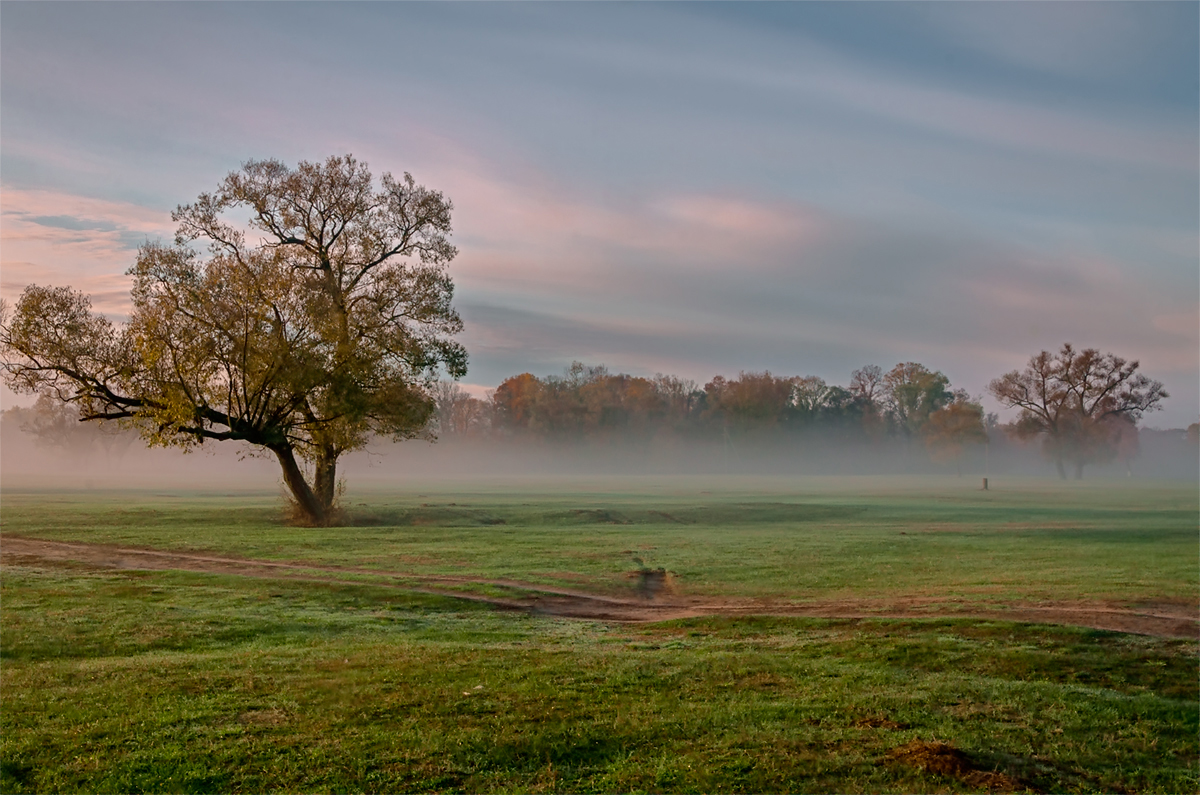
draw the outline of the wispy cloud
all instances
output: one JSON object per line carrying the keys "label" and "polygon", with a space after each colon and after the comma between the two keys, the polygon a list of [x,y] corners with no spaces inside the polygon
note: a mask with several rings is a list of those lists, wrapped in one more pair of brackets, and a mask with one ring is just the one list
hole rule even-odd
{"label": "wispy cloud", "polygon": [[29,283],[68,285],[92,295],[94,309],[119,316],[128,313],[130,279],[123,274],[133,263],[137,247],[147,239],[168,238],[174,233],[169,214],[126,202],[94,198],[47,190],[5,189],[0,200],[0,243],[2,247],[0,295],[11,302]]}
{"label": "wispy cloud", "polygon": [[1143,24],[1148,10],[1123,3],[1033,3],[1017,15],[995,3],[972,3],[913,8],[930,24],[946,32],[960,46],[970,47],[1014,65],[1069,76],[1119,75],[1152,61],[1160,41]]}

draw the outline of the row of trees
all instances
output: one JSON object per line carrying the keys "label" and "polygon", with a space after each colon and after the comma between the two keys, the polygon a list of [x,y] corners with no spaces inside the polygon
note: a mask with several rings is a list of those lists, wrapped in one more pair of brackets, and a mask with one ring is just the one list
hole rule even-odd
{"label": "row of trees", "polygon": [[954,458],[966,444],[986,442],[984,408],[963,390],[952,389],[947,376],[916,363],[901,363],[885,373],[878,365],[856,370],[847,386],[829,384],[817,376],[778,377],[770,373],[742,373],[732,380],[718,375],[701,387],[692,381],[662,374],[649,378],[610,373],[604,366],[590,367],[576,362],[561,376],[537,377],[527,372],[504,380],[485,400],[475,399],[451,382],[441,382],[435,391],[437,432],[450,436],[530,436],[559,441],[605,438],[645,439],[664,430],[697,437],[730,434],[759,437],[790,433],[818,434],[850,441],[895,438],[924,443],[936,457]]}
{"label": "row of trees", "polygon": [[[855,370],[847,386],[829,384],[817,376],[778,377],[769,373],[741,373],[735,380],[718,376],[702,386],[673,376],[637,377],[575,363],[561,376],[537,377],[527,372],[507,379],[484,400],[473,398],[450,381],[436,387],[436,431],[444,436],[531,437],[562,441],[613,438],[646,439],[665,430],[701,438],[720,434],[781,439],[793,434],[818,435],[847,442],[880,442],[890,439],[923,444],[935,461],[956,461],[969,444],[986,444],[998,419],[962,389],[954,389],[945,375],[914,362],[900,363],[887,372],[874,365]],[[1069,467],[1080,478],[1086,465],[1134,458],[1138,445],[1136,423],[1147,412],[1158,408],[1168,395],[1161,384],[1137,372],[1139,364],[1093,349],[1078,350],[1066,343],[1056,354],[1044,351],[1034,356],[1024,370],[1011,372],[990,382],[987,391],[1005,407],[1020,409],[1015,420],[1001,429],[1018,440],[1039,442],[1064,479]]]}

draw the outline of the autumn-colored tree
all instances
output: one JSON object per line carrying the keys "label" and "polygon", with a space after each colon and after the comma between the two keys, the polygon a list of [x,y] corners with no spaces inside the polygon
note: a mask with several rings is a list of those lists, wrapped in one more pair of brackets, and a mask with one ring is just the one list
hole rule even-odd
{"label": "autumn-colored tree", "polygon": [[451,338],[463,326],[451,303],[453,286],[445,267],[457,252],[449,242],[451,204],[440,193],[384,173],[377,186],[366,165],[347,155],[291,168],[275,160],[248,162],[216,188],[172,213],[178,228],[174,244],[146,243],[129,272],[134,278],[129,322],[119,327],[92,311],[87,297],[68,288],[28,286],[0,333],[7,384],[20,391],[50,390],[57,399],[77,405],[85,419],[118,419],[135,426],[150,443],[186,447],[212,440],[238,440],[259,446],[276,456],[302,522],[325,525],[335,521],[336,467],[340,454],[361,446],[372,433],[408,438],[420,432],[435,409],[428,389],[443,372],[459,378],[466,370],[466,350]]}
{"label": "autumn-colored tree", "polygon": [[1065,344],[1056,355],[1045,351],[1033,356],[1023,371],[1013,371],[991,382],[987,390],[1005,407],[1021,409],[1010,431],[1019,438],[1042,438],[1044,451],[1055,463],[1060,476],[1066,478],[1066,462],[1074,463],[1075,477],[1081,479],[1085,464],[1109,462],[1115,457],[1121,436],[1127,426],[1134,425],[1146,412],[1158,409],[1168,394],[1161,383],[1138,373],[1139,361],[1129,362],[1110,353],[1101,353],[1095,349],[1076,350],[1071,344]]}
{"label": "autumn-colored tree", "polygon": [[579,389],[581,401],[585,408],[586,431],[594,433],[599,430],[645,433],[649,425],[664,418],[666,413],[666,402],[656,388],[655,383],[645,378],[631,376],[626,374],[606,375],[581,385]]}
{"label": "autumn-colored tree", "polygon": [[505,380],[492,395],[493,410],[497,426],[550,439],[565,440],[619,436],[636,438],[650,435],[652,426],[665,421],[674,409],[686,420],[694,386],[692,382],[661,376],[653,380],[624,374],[613,374],[603,365],[589,366],[577,361],[572,363],[561,376],[536,377],[527,373]]}
{"label": "autumn-colored tree", "polygon": [[719,417],[721,421],[741,430],[770,427],[778,424],[786,415],[791,402],[793,385],[791,379],[774,377],[770,372],[756,373],[741,372],[736,380],[730,381],[718,375],[705,386],[708,410],[715,417]]}
{"label": "autumn-colored tree", "polygon": [[659,373],[652,380],[669,422],[676,425],[684,423],[699,411],[699,403],[704,393],[697,389],[697,384],[693,381]]}
{"label": "autumn-colored tree", "polygon": [[953,461],[961,474],[961,457],[968,444],[987,444],[988,438],[984,423],[984,411],[980,404],[960,395],[956,400],[932,413],[922,429],[926,445],[934,461]]}
{"label": "autumn-colored tree", "polygon": [[495,424],[499,427],[512,431],[529,429],[536,402],[543,388],[542,382],[535,376],[529,373],[523,373],[504,380],[492,394],[492,409]]}
{"label": "autumn-colored tree", "polygon": [[570,399],[579,408],[575,415],[575,432],[580,435],[601,432],[609,433],[627,427],[634,413],[634,407],[626,402],[626,391],[633,377],[626,375],[612,375],[605,366],[590,367],[575,361],[567,371],[565,382],[570,388]]}

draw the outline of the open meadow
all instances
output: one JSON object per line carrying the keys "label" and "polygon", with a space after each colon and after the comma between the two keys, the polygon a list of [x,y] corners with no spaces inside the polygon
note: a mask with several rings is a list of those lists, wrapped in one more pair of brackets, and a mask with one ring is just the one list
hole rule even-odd
{"label": "open meadow", "polygon": [[260,791],[976,791],[1185,792],[1200,789],[1198,489],[1195,483],[1003,480],[984,492],[975,478],[544,478],[358,486],[345,499],[349,527],[287,527],[278,493],[243,491],[5,491],[0,519],[2,699],[0,754],[3,792]]}

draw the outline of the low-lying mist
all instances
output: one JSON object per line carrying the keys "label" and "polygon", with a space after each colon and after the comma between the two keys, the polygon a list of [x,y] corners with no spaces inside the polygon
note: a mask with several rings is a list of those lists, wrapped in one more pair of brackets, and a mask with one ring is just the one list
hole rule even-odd
{"label": "low-lying mist", "polygon": [[[648,439],[595,439],[572,442],[514,438],[473,438],[450,435],[435,442],[416,440],[397,443],[382,439],[342,458],[338,471],[349,487],[393,487],[401,489],[414,482],[578,476],[702,475],[711,478],[726,476],[955,475],[967,478],[1011,476],[1059,478],[1037,443],[1022,444],[995,431],[989,445],[970,445],[952,460],[935,461],[921,444],[892,438],[868,443],[787,435],[696,439],[661,432]],[[187,454],[175,448],[148,448],[133,432],[91,432],[71,442],[48,443],[7,420],[0,425],[0,485],[4,490],[170,488],[273,490],[281,487],[280,469],[273,456],[234,442],[210,442]],[[1143,430],[1139,432],[1140,450],[1136,458],[1087,467],[1084,478],[1197,480],[1200,476],[1197,449],[1183,430]]]}

